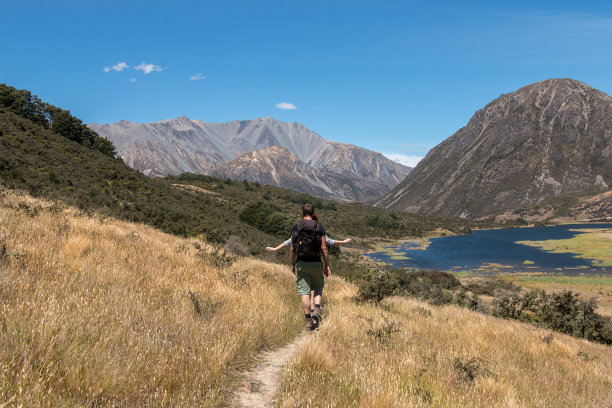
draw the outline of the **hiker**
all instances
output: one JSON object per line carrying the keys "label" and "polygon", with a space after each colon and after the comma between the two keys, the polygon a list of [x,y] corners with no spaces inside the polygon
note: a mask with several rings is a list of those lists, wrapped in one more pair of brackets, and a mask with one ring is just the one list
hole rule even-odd
{"label": "hiker", "polygon": [[[291,249],[290,254],[292,266],[292,271],[296,276],[297,288],[305,316],[307,332],[314,329],[322,319],[321,306],[322,293],[324,285],[324,277],[328,277],[331,273],[326,242],[326,232],[323,226],[316,221],[315,207],[311,203],[307,203],[302,206],[303,219],[294,226],[291,232]],[[314,309],[311,314],[311,290],[314,291]],[[322,253],[324,265],[321,260]]]}
{"label": "hiker", "polygon": [[[352,238],[348,238],[344,240],[335,240],[330,238],[326,236],[326,246],[328,247],[334,245],[343,245],[352,242]],[[288,248],[291,244],[291,238],[288,239],[276,247],[269,247],[271,246],[266,247],[266,251],[270,252],[271,251],[277,251],[287,246]]]}

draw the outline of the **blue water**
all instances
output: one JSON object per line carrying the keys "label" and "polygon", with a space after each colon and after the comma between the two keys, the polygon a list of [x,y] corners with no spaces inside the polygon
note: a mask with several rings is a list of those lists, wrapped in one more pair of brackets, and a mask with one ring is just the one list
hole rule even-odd
{"label": "blue water", "polygon": [[[514,243],[518,241],[538,241],[554,239],[568,239],[580,233],[571,230],[602,228],[612,228],[611,222],[604,224],[580,224],[564,225],[535,228],[523,228],[474,231],[471,235],[454,236],[431,239],[427,250],[415,249],[416,245],[409,243],[388,247],[410,258],[405,260],[393,260],[390,255],[380,252],[366,255],[375,260],[385,262],[399,268],[408,268],[448,270],[470,270],[479,269],[491,263],[500,264],[511,268],[498,268],[500,272],[555,272],[567,275],[590,274],[612,274],[612,267],[593,267],[591,260],[579,258],[567,253],[551,253],[532,247]],[[524,264],[525,259],[534,264]],[[491,273],[490,268],[483,273]]]}

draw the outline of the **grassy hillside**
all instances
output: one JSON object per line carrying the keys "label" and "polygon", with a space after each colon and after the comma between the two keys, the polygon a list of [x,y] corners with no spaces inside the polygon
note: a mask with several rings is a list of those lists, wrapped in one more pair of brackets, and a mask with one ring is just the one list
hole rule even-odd
{"label": "grassy hillside", "polygon": [[[295,291],[294,278],[286,267],[249,258],[230,258],[195,239],[166,234],[147,226],[95,216],[51,202],[3,191],[0,200],[0,403],[10,406],[221,406],[229,404],[242,370],[252,365],[259,350],[286,344],[302,330],[303,318]],[[453,306],[433,306],[417,300],[393,297],[378,304],[355,302],[357,288],[335,277],[326,286],[325,324],[309,340],[285,371],[280,406],[388,407],[393,406],[579,406],[608,407],[612,402],[612,348],[516,322],[499,319]]]}
{"label": "grassy hillside", "polygon": [[379,306],[342,301],[330,305],[327,318],[317,334],[306,343],[285,370],[279,406],[394,407],[608,407],[612,405],[612,347],[587,342],[520,323],[502,320],[453,306],[436,307],[413,299],[396,297],[387,299]]}
{"label": "grassy hillside", "polygon": [[414,236],[441,227],[460,233],[470,232],[470,225],[463,220],[435,218],[377,209],[361,204],[341,204],[273,187],[189,174],[165,179],[150,179],[130,168],[113,155],[114,147],[105,139],[99,137],[68,112],[42,102],[25,90],[20,91],[0,84],[0,185],[12,189],[23,189],[33,196],[61,200],[80,209],[133,222],[141,222],[174,234],[184,236],[199,236],[210,243],[223,244],[232,236],[238,237],[239,245],[234,245],[235,250],[252,254],[261,254],[266,245],[274,244],[287,237],[291,226],[299,217],[300,206],[306,201],[316,202],[323,223],[333,237],[352,236],[367,238],[384,237],[395,239],[407,236]]}
{"label": "grassy hillside", "polygon": [[232,209],[206,205],[206,201],[190,193],[174,188],[165,180],[150,179],[125,165],[120,159],[109,156],[70,140],[49,129],[21,117],[0,107],[0,184],[12,189],[22,189],[35,196],[61,200],[82,210],[95,211],[102,216],[111,216],[134,222],[142,222],[178,235],[200,235],[215,237],[220,229],[225,235],[236,234],[248,235],[266,241],[266,235],[245,224],[237,225],[226,216]]}
{"label": "grassy hillside", "polygon": [[259,350],[283,344],[296,335],[303,325],[290,270],[276,265],[243,258],[232,262],[196,240],[168,235],[144,225],[89,217],[74,209],[60,209],[52,203],[2,192],[0,203],[0,365],[0,405],[19,406],[218,406],[226,401],[238,371],[248,365]]}
{"label": "grassy hillside", "polygon": [[[425,232],[440,228],[444,228],[456,233],[469,233],[471,225],[467,220],[426,216],[418,214],[379,209],[360,203],[340,203],[271,186],[193,174],[184,174],[180,176],[167,178],[176,188],[177,184],[198,187],[190,190],[196,195],[206,197],[214,205],[220,206],[223,201],[232,204],[235,211],[240,214],[247,206],[259,203],[263,208],[257,215],[272,215],[269,224],[285,225],[284,232],[300,218],[301,207],[304,202],[311,202],[315,204],[320,221],[328,229],[331,236],[350,236],[368,238],[384,238],[397,239],[408,236],[420,236]],[[282,215],[278,220],[274,217],[278,215]]]}

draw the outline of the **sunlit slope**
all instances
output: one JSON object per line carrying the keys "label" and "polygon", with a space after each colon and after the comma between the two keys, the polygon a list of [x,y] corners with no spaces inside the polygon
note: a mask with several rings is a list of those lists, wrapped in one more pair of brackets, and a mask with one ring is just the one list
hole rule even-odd
{"label": "sunlit slope", "polygon": [[0,192],[0,405],[22,406],[217,406],[228,400],[237,371],[249,365],[257,351],[287,343],[302,329],[303,320],[295,294],[295,284],[288,268],[250,259],[240,259],[227,267],[227,258],[213,253],[195,240],[182,239],[142,225],[81,215],[78,211],[5,191]]}
{"label": "sunlit slope", "polygon": [[[31,406],[221,406],[229,404],[241,371],[254,363],[254,357],[260,349],[277,347],[294,339],[302,331],[303,319],[295,294],[294,278],[286,267],[244,258],[233,261],[196,240],[182,239],[145,226],[89,215],[56,203],[40,201],[4,190],[0,195],[0,404]],[[612,348],[515,322],[497,319],[452,306],[436,307],[405,298],[386,299],[380,306],[353,302],[357,288],[339,279],[331,279],[326,289],[325,323],[299,352],[285,372],[280,399],[281,406],[381,406],[508,406],[543,407],[568,406],[609,407],[612,403]]]}
{"label": "sunlit slope", "polygon": [[392,298],[384,301],[382,307],[346,302],[335,304],[317,335],[305,345],[285,371],[280,398],[280,406],[392,407],[612,407],[612,348],[541,329],[525,324],[495,318],[453,306],[435,307],[409,298]]}

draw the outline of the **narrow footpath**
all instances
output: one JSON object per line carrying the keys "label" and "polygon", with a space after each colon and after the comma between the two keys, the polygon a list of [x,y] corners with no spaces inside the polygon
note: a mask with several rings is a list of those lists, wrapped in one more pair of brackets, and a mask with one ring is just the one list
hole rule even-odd
{"label": "narrow footpath", "polygon": [[258,359],[259,362],[255,365],[251,371],[245,373],[244,380],[234,396],[235,406],[246,407],[273,407],[276,401],[274,398],[280,385],[282,369],[289,361],[300,347],[309,337],[310,333],[303,332],[295,338],[293,342],[277,350],[262,353]]}

